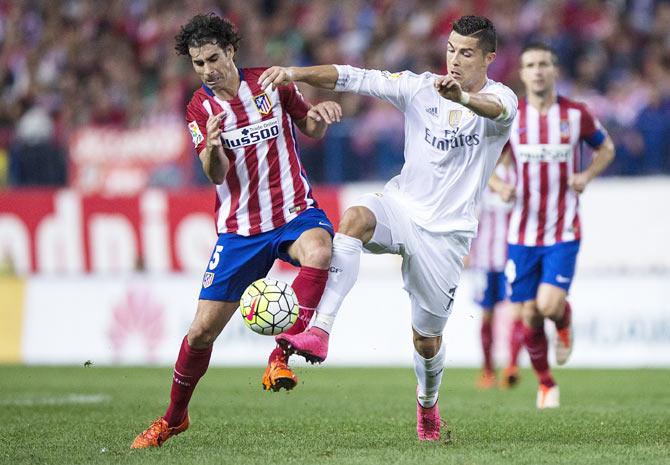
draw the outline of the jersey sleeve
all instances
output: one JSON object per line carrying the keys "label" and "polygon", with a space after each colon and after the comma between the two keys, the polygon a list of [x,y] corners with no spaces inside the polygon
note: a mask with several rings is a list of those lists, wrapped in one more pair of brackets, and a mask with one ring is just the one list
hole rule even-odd
{"label": "jersey sleeve", "polygon": [[294,83],[285,86],[281,86],[278,88],[282,106],[294,120],[300,120],[305,118],[310,108],[310,104],[305,99]]}
{"label": "jersey sleeve", "polygon": [[512,125],[518,109],[518,98],[510,88],[500,83],[496,83],[483,92],[497,96],[498,97],[503,107],[503,111],[498,117],[493,120],[497,125],[504,127],[508,127]]}
{"label": "jersey sleeve", "polygon": [[186,111],[186,120],[191,137],[197,153],[198,154],[206,147],[207,133],[206,131],[208,116],[202,105],[198,104],[193,99],[188,105]]}
{"label": "jersey sleeve", "polygon": [[580,123],[580,139],[584,141],[593,148],[599,147],[604,141],[606,137],[606,132],[597,119],[590,112],[585,105],[580,105],[581,114]]}
{"label": "jersey sleeve", "polygon": [[409,102],[419,89],[422,83],[423,77],[407,71],[395,73],[385,71],[362,69],[346,65],[334,65],[338,73],[338,78],[335,89],[337,91],[343,91],[376,97],[389,102],[400,110],[404,112]]}

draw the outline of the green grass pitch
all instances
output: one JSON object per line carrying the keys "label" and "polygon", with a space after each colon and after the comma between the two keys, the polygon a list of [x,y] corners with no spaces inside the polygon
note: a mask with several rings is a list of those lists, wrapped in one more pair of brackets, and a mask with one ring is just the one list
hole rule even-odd
{"label": "green grass pitch", "polygon": [[551,411],[537,411],[534,406],[536,387],[532,373],[524,370],[521,386],[511,391],[478,392],[473,388],[476,370],[446,369],[439,405],[451,431],[451,443],[418,443],[415,430],[414,374],[411,368],[346,368],[312,367],[299,368],[300,383],[294,392],[271,393],[260,390],[261,368],[212,368],[202,380],[190,405],[192,427],[157,450],[130,451],[132,438],[165,410],[172,370],[165,368],[49,367],[0,366],[0,464],[9,464],[315,464],[625,464],[670,464],[670,370],[556,370],[562,392],[562,408]]}

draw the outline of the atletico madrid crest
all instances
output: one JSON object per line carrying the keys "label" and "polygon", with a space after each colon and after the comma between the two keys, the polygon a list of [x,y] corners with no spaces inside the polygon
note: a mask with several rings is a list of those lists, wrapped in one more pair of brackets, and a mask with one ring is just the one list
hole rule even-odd
{"label": "atletico madrid crest", "polygon": [[269,97],[266,93],[259,94],[261,95],[254,96],[254,101],[256,106],[258,110],[262,115],[266,115],[271,112],[272,108],[272,103]]}
{"label": "atletico madrid crest", "polygon": [[214,277],[214,273],[210,272],[205,272],[203,279],[203,288],[208,288],[212,284]]}
{"label": "atletico madrid crest", "polygon": [[561,138],[568,139],[570,138],[570,126],[569,121],[565,120],[561,120],[560,125],[560,130]]}

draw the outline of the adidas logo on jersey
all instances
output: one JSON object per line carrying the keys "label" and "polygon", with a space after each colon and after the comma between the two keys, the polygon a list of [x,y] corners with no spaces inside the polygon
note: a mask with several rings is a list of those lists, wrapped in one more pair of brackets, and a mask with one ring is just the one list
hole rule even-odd
{"label": "adidas logo on jersey", "polygon": [[438,115],[438,111],[437,107],[426,107],[425,109],[427,113],[434,117],[437,117]]}

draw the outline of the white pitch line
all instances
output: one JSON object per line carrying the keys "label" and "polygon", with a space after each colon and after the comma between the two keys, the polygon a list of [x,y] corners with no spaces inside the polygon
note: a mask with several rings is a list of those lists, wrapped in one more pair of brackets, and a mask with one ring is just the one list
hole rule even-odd
{"label": "white pitch line", "polygon": [[96,404],[106,402],[111,400],[111,396],[103,394],[68,394],[63,396],[37,396],[20,399],[0,399],[0,406],[51,406],[66,405],[89,404]]}

